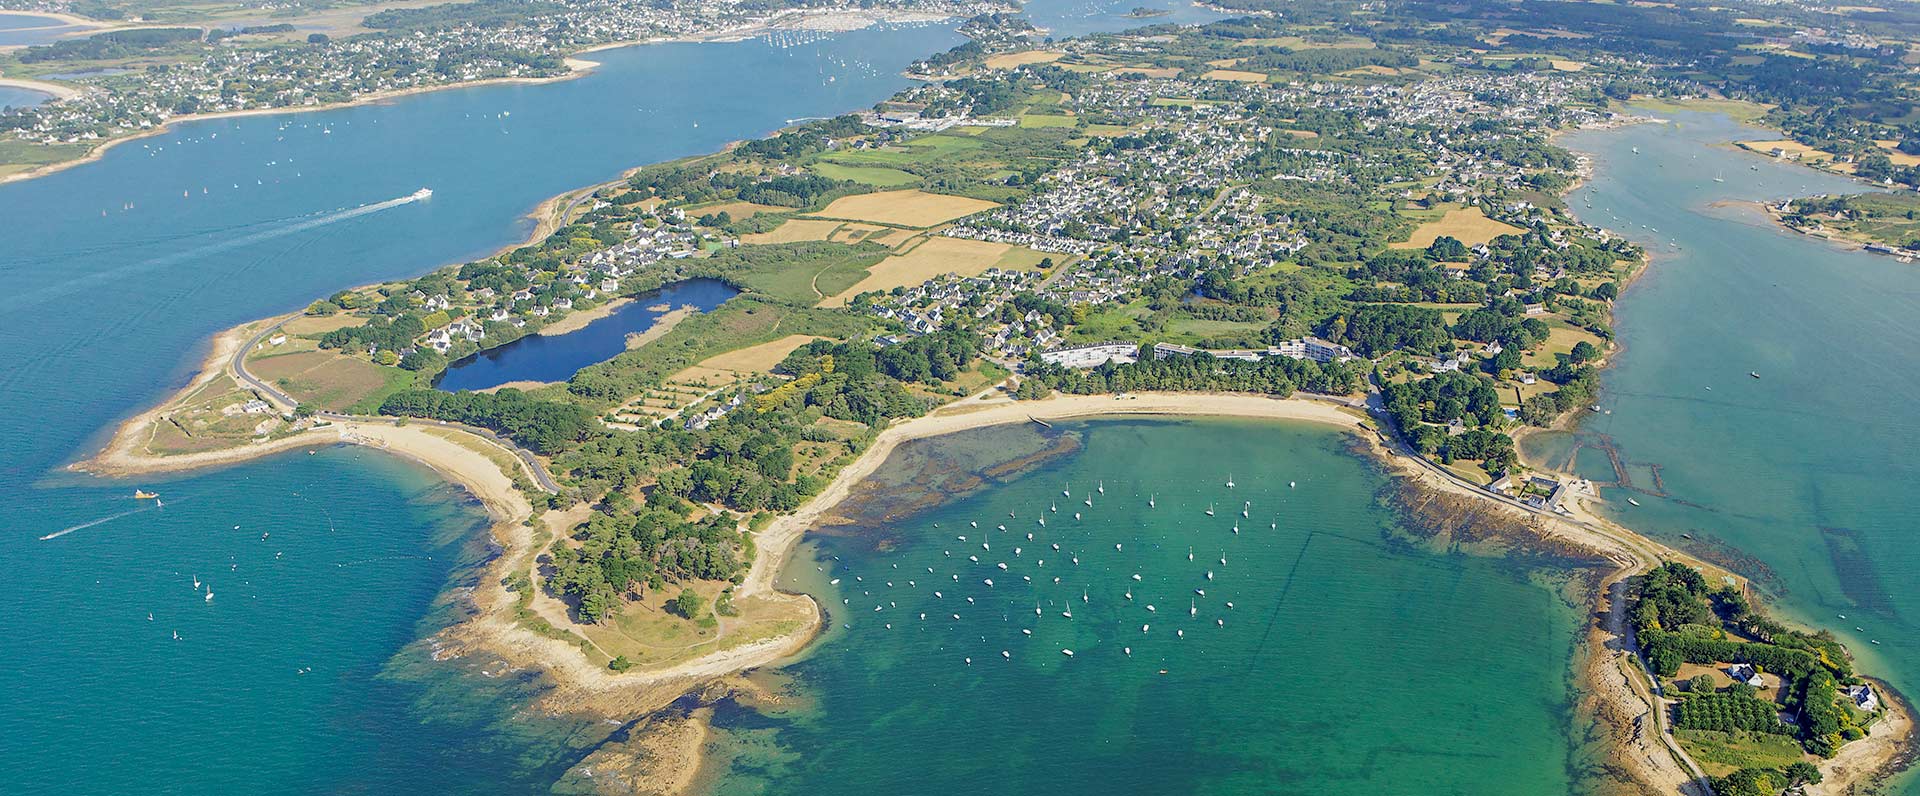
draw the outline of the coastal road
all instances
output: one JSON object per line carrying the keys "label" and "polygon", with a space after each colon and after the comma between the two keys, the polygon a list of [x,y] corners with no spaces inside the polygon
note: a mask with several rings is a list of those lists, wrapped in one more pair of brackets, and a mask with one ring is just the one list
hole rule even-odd
{"label": "coastal road", "polygon": [[[1386,413],[1382,394],[1376,389],[1369,389],[1364,408],[1376,419],[1378,436],[1389,452],[1474,494],[1537,516],[1547,517],[1576,526],[1615,543],[1628,553],[1628,560],[1619,560],[1621,579],[1651,568],[1665,558],[1660,548],[1653,544],[1571,515],[1537,507],[1499,493],[1489,491],[1421,455],[1400,435]],[[1624,641],[1623,648],[1632,653],[1633,669],[1641,675],[1639,681],[1629,683],[1632,690],[1645,700],[1654,721],[1655,731],[1672,757],[1683,765],[1700,793],[1712,794],[1710,781],[1703,769],[1677,742],[1670,729],[1666,714],[1667,702],[1654,675],[1637,653],[1638,643],[1624,617],[1624,596],[1618,581],[1608,586],[1609,605],[1607,629]]]}
{"label": "coastal road", "polygon": [[[272,385],[256,377],[246,368],[245,359],[247,354],[293,319],[300,317],[304,313],[296,313],[277,320],[248,339],[229,359],[228,369],[237,380],[290,412],[299,406],[299,402]],[[429,419],[409,418],[405,422],[460,431],[485,438],[514,453],[523,463],[537,486],[549,493],[559,493],[563,490],[533,453],[490,430],[457,423]],[[402,419],[374,416],[362,416],[330,412],[318,412],[316,416],[330,421],[401,425]]]}

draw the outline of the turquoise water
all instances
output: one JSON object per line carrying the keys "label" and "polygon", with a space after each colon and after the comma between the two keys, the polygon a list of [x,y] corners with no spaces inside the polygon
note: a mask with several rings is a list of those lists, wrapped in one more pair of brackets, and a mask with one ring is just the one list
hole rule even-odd
{"label": "turquoise water", "polygon": [[770,714],[724,709],[716,718],[729,768],[714,786],[717,793],[1173,793],[1564,794],[1572,786],[1567,677],[1579,614],[1516,565],[1498,560],[1432,553],[1395,540],[1398,520],[1375,500],[1385,478],[1346,450],[1342,436],[1318,427],[1241,421],[1105,420],[1063,427],[1082,442],[1080,450],[954,502],[903,518],[884,510],[904,499],[949,487],[924,473],[1031,447],[1034,430],[1016,427],[969,432],[902,449],[872,487],[888,497],[816,540],[782,578],[828,604],[834,628],[805,661],[787,669],[799,707]]}
{"label": "turquoise water", "polygon": [[[522,710],[541,686],[484,659],[433,663],[423,638],[460,613],[457,587],[484,550],[479,508],[422,469],[371,452],[329,451],[137,484],[161,491],[167,507],[128,515],[134,484],[49,472],[100,443],[99,431],[176,388],[202,356],[208,335],[246,319],[295,309],[320,294],[483,254],[525,236],[524,213],[550,194],[611,178],[629,166],[699,152],[779,127],[788,119],[864,107],[907,83],[894,73],[913,58],[960,41],[945,27],[858,33],[786,50],[759,43],[638,47],[595,54],[604,67],[585,78],[540,86],[500,86],[413,96],[395,103],[316,113],[206,121],[110,150],[101,161],[0,188],[0,271],[9,286],[0,304],[0,509],[9,519],[0,544],[16,596],[4,624],[15,650],[0,665],[0,760],[7,793],[527,792],[544,789],[613,727],[539,718]],[[432,201],[352,212],[425,186],[437,189]],[[216,591],[211,605],[190,584],[197,574]],[[39,537],[106,518],[48,541]]]}
{"label": "turquoise water", "polygon": [[[645,332],[655,326],[660,317],[688,305],[700,312],[712,311],[740,291],[717,280],[695,278],[635,297],[634,301],[577,330],[559,335],[531,335],[452,363],[434,386],[449,391],[485,389],[516,381],[564,381],[585,366],[609,359],[626,350],[628,334]],[[652,308],[665,305],[665,310]]]}
{"label": "turquoise water", "polygon": [[[0,542],[16,597],[3,622],[14,652],[0,660],[0,761],[7,793],[541,792],[613,727],[540,717],[524,710],[543,685],[490,659],[432,660],[431,634],[463,611],[459,590],[485,552],[479,508],[424,470],[368,451],[336,450],[290,455],[208,472],[138,482],[164,493],[166,509],[134,513],[133,484],[57,472],[59,466],[94,449],[114,422],[178,388],[203,356],[208,335],[239,322],[297,308],[332,291],[477,257],[525,237],[524,214],[549,195],[612,178],[627,167],[710,150],[798,119],[864,108],[908,83],[896,73],[913,59],[960,42],[948,25],[861,31],[786,50],[761,42],[653,45],[595,53],[603,67],[577,80],[439,92],[337,111],[201,121],[109,150],[100,161],[0,188],[0,277],[0,509],[10,520]],[[430,202],[390,203],[425,185],[436,191]],[[216,592],[211,604],[191,584],[196,574]],[[1110,15],[1087,25],[1137,25]]]}
{"label": "turquoise water", "polygon": [[[569,722],[514,715],[511,706],[539,691],[524,673],[493,678],[477,671],[498,661],[427,662],[430,645],[414,642],[460,616],[438,600],[449,587],[471,582],[473,565],[484,559],[484,514],[429,470],[367,451],[336,449],[180,481],[146,483],[161,492],[166,505],[90,527],[75,527],[137,508],[129,493],[66,477],[30,490],[31,501],[10,500],[6,558],[13,566],[16,594],[5,619],[14,650],[0,664],[0,734],[8,793],[268,793],[525,790],[558,777],[582,752],[560,742],[579,729]],[[75,529],[46,543],[33,535]]]}
{"label": "turquoise water", "polygon": [[[1616,519],[1678,545],[1714,552],[1679,535],[1739,551],[1730,562],[1754,577],[1788,615],[1837,632],[1861,658],[1861,670],[1882,674],[1910,695],[1920,688],[1920,593],[1912,587],[1920,562],[1911,520],[1920,510],[1914,441],[1920,432],[1920,408],[1908,398],[1920,390],[1914,352],[1920,344],[1920,267],[1782,232],[1751,211],[1712,203],[1861,190],[1858,184],[1729,149],[1722,141],[1773,137],[1714,117],[1688,114],[1672,124],[1576,135],[1568,145],[1600,156],[1600,176],[1571,200],[1584,217],[1649,242],[1658,259],[1647,276],[1628,290],[1618,309],[1618,328],[1625,350],[1603,377],[1602,402],[1612,414],[1589,417],[1580,428],[1596,441],[1612,440],[1625,461],[1657,465],[1668,498],[1638,495],[1643,507],[1614,506]],[[1910,776],[1898,792],[1920,793]]]}

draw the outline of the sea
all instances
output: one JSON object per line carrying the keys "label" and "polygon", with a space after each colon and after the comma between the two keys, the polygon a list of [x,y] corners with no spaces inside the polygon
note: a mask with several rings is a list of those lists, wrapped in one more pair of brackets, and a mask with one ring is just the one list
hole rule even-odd
{"label": "sea", "polygon": [[[465,615],[462,595],[491,551],[479,506],[420,466],[362,449],[334,448],[179,476],[111,482],[62,469],[100,446],[112,425],[174,391],[198,368],[211,333],[345,288],[473,259],[525,238],[537,202],[640,164],[709,151],[797,120],[863,108],[906,85],[901,66],[963,41],[949,26],[886,26],[784,47],[774,41],[649,45],[594,53],[602,67],[577,80],[436,92],[342,110],[204,120],[112,148],[100,160],[0,189],[0,494],[0,553],[15,580],[0,685],[0,789],[10,793],[543,793],[609,734],[607,724],[531,710],[545,682],[485,656],[447,659],[432,634]],[[847,791],[867,782],[918,792],[1118,786],[1146,791],[1563,792],[1581,780],[1568,670],[1580,616],[1537,564],[1423,548],[1381,496],[1388,483],[1326,430],[1277,424],[1124,420],[1059,429],[1079,446],[964,491],[822,537],[790,570],[791,582],[834,604],[834,630],[789,674],[794,710],[724,709],[704,787],[719,793]],[[1771,572],[1762,582],[1796,618],[1862,626],[1863,668],[1913,684],[1913,595],[1897,587],[1916,562],[1899,541],[1911,501],[1909,369],[1916,277],[1909,266],[1786,236],[1713,201],[1833,189],[1805,170],[1750,162],[1719,143],[1751,132],[1705,117],[1576,138],[1606,164],[1590,188],[1596,207],[1645,219],[1681,245],[1621,302],[1622,354],[1587,433],[1607,435],[1631,462],[1659,464],[1668,498],[1620,519],[1673,540],[1685,531]],[[946,563],[962,519],[1015,512],[1008,533],[1069,487],[1086,521],[1057,537],[1089,574],[1017,593],[968,582],[976,608],[935,628],[875,618],[948,601],[914,585],[878,613],[870,579]],[[1058,36],[1215,18],[1192,5],[1158,0],[1173,16],[1127,20],[1125,3],[1031,2],[1028,13]],[[1135,569],[1162,618],[1136,641],[1125,594]],[[1674,374],[1697,380],[1720,370],[1725,403],[1702,408]],[[1727,182],[1708,189],[1679,173],[1693,156],[1727,164]],[[1001,445],[983,432],[931,445],[943,457]],[[1631,140],[1674,173],[1645,173],[1623,162]],[[1038,598],[1043,616],[1029,639],[1011,621]],[[164,509],[133,501],[135,487],[161,492]],[[1192,570],[1211,559],[1218,587]],[[396,202],[424,186],[432,200]]]}
{"label": "sea", "polygon": [[897,793],[1566,794],[1593,759],[1573,742],[1569,661],[1583,618],[1579,600],[1542,577],[1582,564],[1479,556],[1432,548],[1384,499],[1389,480],[1340,433],[1309,424],[1217,419],[1121,419],[980,429],[903,446],[850,508],[815,536],[787,570],[782,584],[820,597],[832,627],[803,661],[783,670],[772,707],[717,705],[713,792],[779,794]]}
{"label": "sea", "polygon": [[43,45],[87,31],[89,26],[69,23],[60,18],[27,12],[0,11],[0,47]]}
{"label": "sea", "polygon": [[[1664,122],[1570,135],[1562,144],[1595,157],[1596,177],[1567,199],[1583,219],[1632,237],[1654,255],[1652,267],[1622,295],[1615,314],[1620,350],[1603,374],[1598,413],[1589,412],[1573,435],[1545,435],[1528,446],[1527,455],[1617,486],[1602,489],[1611,518],[1677,547],[1727,565],[1752,578],[1774,610],[1805,625],[1834,631],[1856,655],[1860,671],[1885,678],[1908,695],[1920,688],[1920,546],[1914,545],[1914,517],[1920,516],[1919,406],[1904,397],[1919,393],[1920,265],[1781,230],[1751,203],[1808,195],[1871,190],[1858,182],[1735,148],[1729,142],[1778,140],[1778,136],[1713,114],[1661,112]],[[1920,794],[1920,779],[1899,777],[1893,793]]]}

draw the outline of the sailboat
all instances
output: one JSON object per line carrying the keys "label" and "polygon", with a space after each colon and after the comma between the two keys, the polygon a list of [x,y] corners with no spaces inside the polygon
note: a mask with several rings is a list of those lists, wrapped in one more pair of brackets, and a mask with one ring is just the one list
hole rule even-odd
{"label": "sailboat", "polygon": [[1156,507],[1156,501],[1154,496],[1150,495],[1149,502],[1149,507],[1152,508]]}

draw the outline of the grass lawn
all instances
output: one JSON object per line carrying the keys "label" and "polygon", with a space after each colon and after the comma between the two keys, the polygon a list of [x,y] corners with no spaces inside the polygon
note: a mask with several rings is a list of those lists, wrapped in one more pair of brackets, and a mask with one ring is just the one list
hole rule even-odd
{"label": "grass lawn", "polygon": [[1724,776],[1742,768],[1780,768],[1805,758],[1801,746],[1788,736],[1740,731],[1730,733],[1704,730],[1677,729],[1674,735],[1691,756],[1712,776]]}
{"label": "grass lawn", "polygon": [[284,391],[295,400],[331,410],[364,412],[375,406],[387,396],[414,384],[416,375],[408,371],[380,366],[359,358],[310,349],[249,358],[247,365],[254,374]]}
{"label": "grass lawn", "polygon": [[[993,266],[1005,270],[1031,270],[1039,267],[1042,261],[1053,256],[1049,254],[1024,247],[1014,247],[1006,252]],[[1055,259],[1056,264],[1070,258]]]}
{"label": "grass lawn", "polygon": [[80,158],[88,152],[90,147],[86,144],[37,144],[8,138],[0,141],[0,176],[24,172],[36,167]]}
{"label": "grass lawn", "polygon": [[730,275],[754,291],[797,305],[812,305],[825,296],[833,296],[867,277],[870,269],[886,257],[886,251],[876,246],[855,246],[825,243],[794,243],[779,249],[768,247],[745,247],[730,255],[727,267]]}
{"label": "grass lawn", "polygon": [[848,180],[878,187],[895,187],[918,183],[920,178],[914,174],[896,169],[879,166],[855,166],[829,162],[820,162],[810,168],[821,176],[839,180]]}
{"label": "grass lawn", "polygon": [[1266,321],[1249,322],[1214,320],[1194,318],[1175,318],[1167,323],[1167,341],[1185,344],[1189,341],[1196,341],[1210,337],[1243,335],[1259,331],[1269,325]]}
{"label": "grass lawn", "polygon": [[1643,108],[1656,113],[1679,111],[1689,111],[1725,114],[1736,121],[1751,122],[1766,114],[1774,106],[1737,100],[1727,100],[1691,99],[1679,102],[1642,96],[1633,100],[1630,104],[1636,108]]}
{"label": "grass lawn", "polygon": [[1139,340],[1145,333],[1136,322],[1152,314],[1143,300],[1126,305],[1106,308],[1090,313],[1084,322],[1075,326],[1069,333],[1069,339],[1074,342],[1093,342],[1115,340]]}
{"label": "grass lawn", "polygon": [[969,136],[958,136],[947,134],[935,134],[906,141],[904,145],[922,153],[951,154],[977,149],[985,145],[981,141]]}
{"label": "grass lawn", "polygon": [[789,219],[769,232],[742,235],[740,239],[745,244],[762,245],[827,240],[834,232],[844,226],[844,222],[819,220]]}
{"label": "grass lawn", "polygon": [[1597,336],[1557,318],[1549,317],[1545,319],[1551,329],[1548,339],[1544,345],[1523,355],[1522,365],[1529,368],[1549,368],[1557,364],[1562,356],[1569,354],[1577,343],[1584,340],[1605,351],[1604,343]]}
{"label": "grass lawn", "polygon": [[1038,114],[1027,114],[1020,117],[1019,125],[1024,128],[1069,127],[1075,126],[1078,122],[1078,117],[1066,115]]}
{"label": "grass lawn", "polygon": [[651,666],[668,665],[718,651],[758,642],[789,632],[801,626],[803,610],[794,603],[747,599],[735,601],[741,615],[724,619],[712,613],[712,607],[723,583],[699,582],[691,585],[703,598],[705,608],[698,620],[689,620],[667,612],[664,607],[670,595],[677,595],[686,584],[675,584],[624,606],[610,622],[579,627],[599,648],[612,655],[624,655],[636,664]]}

